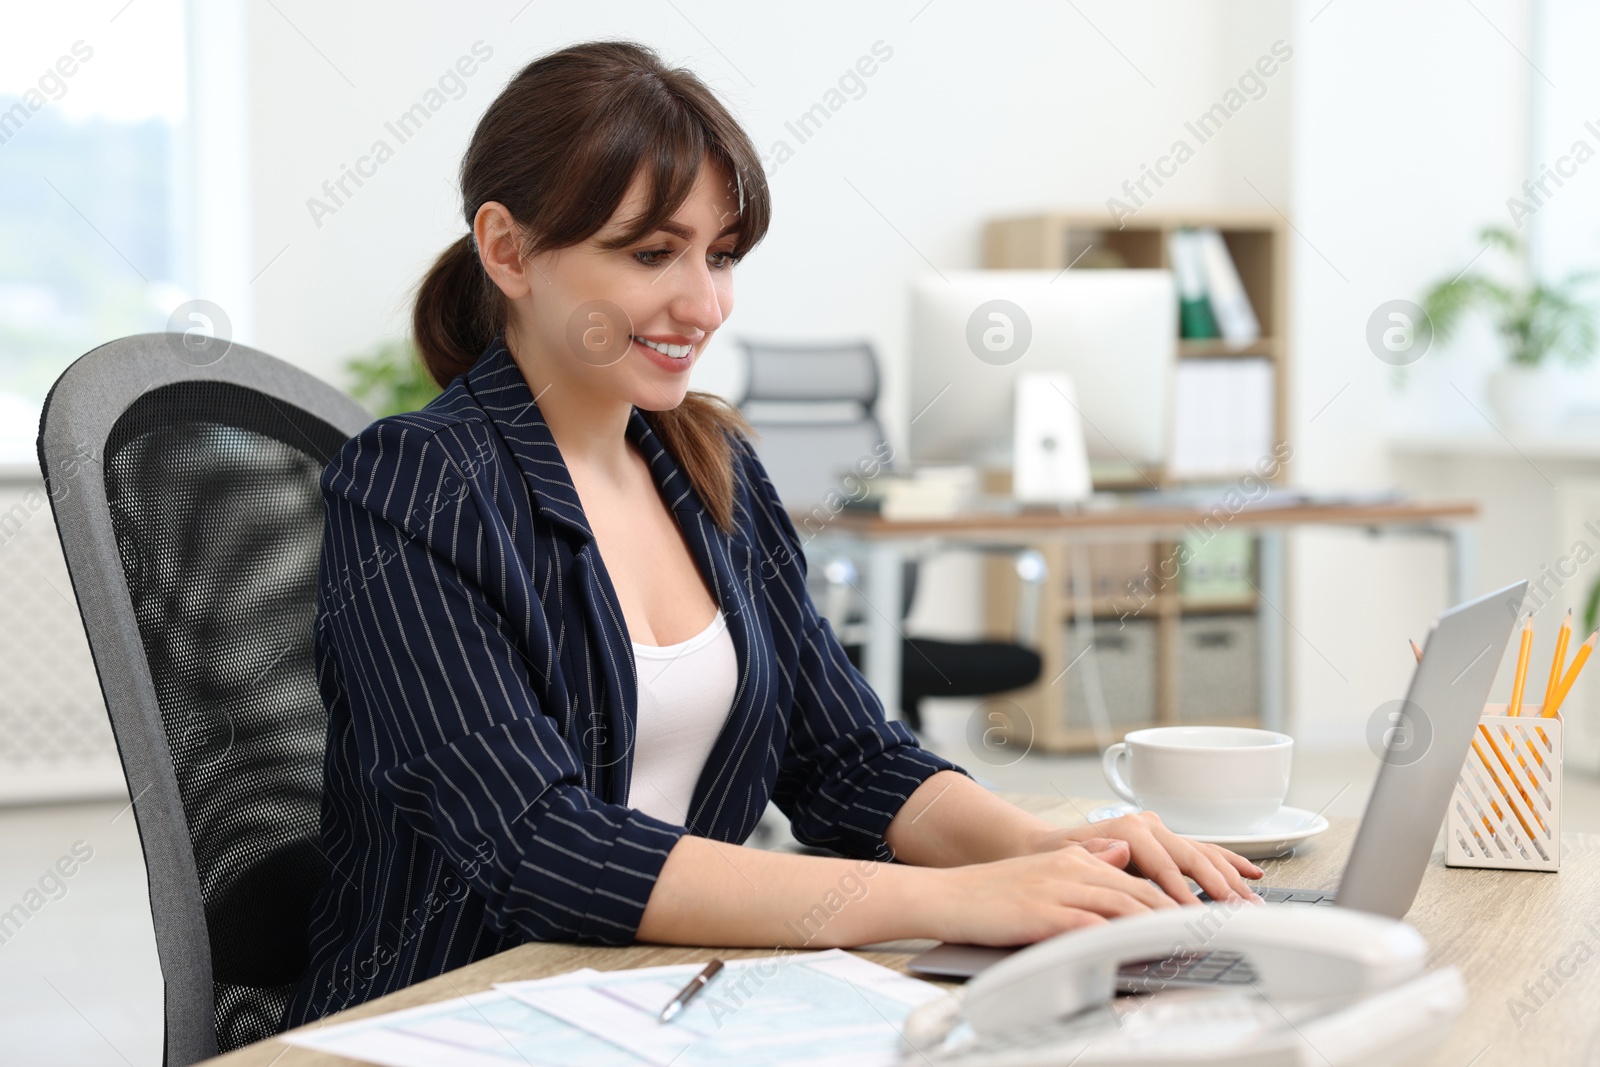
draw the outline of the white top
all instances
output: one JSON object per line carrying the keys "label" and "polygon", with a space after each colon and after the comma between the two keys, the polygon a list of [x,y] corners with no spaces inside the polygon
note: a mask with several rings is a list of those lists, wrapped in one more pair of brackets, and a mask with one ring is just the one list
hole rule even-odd
{"label": "white top", "polygon": [[692,794],[716,739],[733,706],[737,686],[738,658],[721,609],[703,632],[675,645],[653,646],[632,642],[639,682],[634,760],[628,800],[629,806],[676,825],[686,825]]}

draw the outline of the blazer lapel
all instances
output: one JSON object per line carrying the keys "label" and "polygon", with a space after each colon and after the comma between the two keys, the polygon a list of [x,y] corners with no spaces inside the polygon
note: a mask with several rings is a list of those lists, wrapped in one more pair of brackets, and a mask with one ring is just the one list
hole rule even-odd
{"label": "blazer lapel", "polygon": [[632,409],[627,434],[647,460],[663,500],[674,513],[685,539],[725,618],[737,659],[738,681],[733,704],[697,782],[684,823],[698,836],[742,842],[755,827],[725,823],[729,808],[742,816],[748,805],[733,796],[735,780],[751,776],[746,763],[750,758],[766,759],[777,700],[767,612],[758,585],[754,552],[745,526],[737,525],[733,536],[720,529],[684,472],[637,408]]}
{"label": "blazer lapel", "polygon": [[537,513],[589,542],[593,537],[570,474],[523,375],[500,336],[492,344],[467,373],[467,386],[488,414],[519,465]]}
{"label": "blazer lapel", "polygon": [[[599,667],[604,685],[600,708],[578,707],[573,739],[581,744],[592,789],[610,802],[627,803],[637,719],[637,669],[620,604],[567,468],[527,382],[499,336],[467,373],[467,386],[485,410],[516,461],[536,512],[568,533],[573,541],[571,587],[580,591],[591,662]],[[767,615],[757,584],[754,550],[742,525],[733,537],[719,528],[673,456],[636,407],[631,411],[626,434],[646,459],[658,491],[679,524],[696,563],[723,612],[737,657],[739,681],[734,704],[697,784],[686,823],[697,835],[742,841],[752,827],[718,826],[741,762],[753,753],[765,759],[772,720],[762,712],[776,703]],[[585,691],[578,679],[567,679],[570,691]]]}

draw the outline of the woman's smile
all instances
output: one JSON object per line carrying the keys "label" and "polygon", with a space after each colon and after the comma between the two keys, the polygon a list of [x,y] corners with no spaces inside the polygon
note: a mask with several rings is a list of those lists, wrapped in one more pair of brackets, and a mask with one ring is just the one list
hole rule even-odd
{"label": "woman's smile", "polygon": [[654,363],[671,372],[682,372],[688,370],[694,363],[694,353],[698,343],[689,343],[687,339],[645,338],[638,335],[632,335],[632,340],[635,347]]}

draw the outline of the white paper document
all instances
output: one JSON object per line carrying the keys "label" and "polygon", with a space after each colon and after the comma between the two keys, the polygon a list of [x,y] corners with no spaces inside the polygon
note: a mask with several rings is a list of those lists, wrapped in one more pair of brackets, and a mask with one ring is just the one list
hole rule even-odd
{"label": "white paper document", "polygon": [[733,961],[668,1025],[657,1021],[662,1007],[703,965],[697,964],[600,973],[589,972],[526,983],[502,983],[496,988],[633,1054],[638,1062],[664,1067],[696,1067],[700,1065],[890,1065],[900,1063],[899,1028],[911,1008],[941,993],[937,988],[836,949],[821,953]]}
{"label": "white paper document", "polygon": [[387,1067],[559,1067],[579,1063],[596,1067],[633,1067],[640,1062],[636,1056],[573,1027],[497,989],[425,1006],[283,1036],[282,1040],[295,1045]]}
{"label": "white paper document", "polygon": [[494,990],[419,1008],[283,1037],[287,1042],[389,1067],[567,1067],[631,1067],[642,1064],[681,1067],[805,1064],[832,1067],[891,1067],[903,1059],[899,1029],[912,1008],[942,994],[938,988],[838,950],[731,962],[668,1024],[658,1022],[659,1011],[704,963],[608,972],[586,969],[550,978],[499,984]]}

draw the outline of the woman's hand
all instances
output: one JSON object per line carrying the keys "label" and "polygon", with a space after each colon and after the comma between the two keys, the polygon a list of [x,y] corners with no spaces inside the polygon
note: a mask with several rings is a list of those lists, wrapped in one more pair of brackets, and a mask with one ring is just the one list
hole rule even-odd
{"label": "woman's hand", "polygon": [[[1069,845],[1083,847],[1081,859],[1091,860],[1150,889],[1152,879],[1163,901],[1198,905],[1199,899],[1189,890],[1184,876],[1192,878],[1216,901],[1259,900],[1243,879],[1262,877],[1263,871],[1242,857],[1218,846],[1199,843],[1171,832],[1154,814],[1142,813],[1067,829],[1059,828],[993,794],[963,774],[942,770],[926,779],[895,816],[884,837],[900,863],[918,867],[987,869],[994,863],[1058,851]],[[1123,870],[1131,863],[1142,878]]]}
{"label": "woman's hand", "polygon": [[1241,899],[1260,901],[1259,896],[1244,882],[1244,878],[1261,878],[1263,870],[1243,857],[1219,846],[1194,841],[1169,830],[1153,812],[1140,812],[1069,829],[1057,829],[1042,835],[1035,848],[1044,851],[1106,838],[1126,843],[1133,864],[1144,875],[1159,885],[1172,899],[1185,904],[1201,903],[1187,885],[1185,877],[1193,878],[1212,899],[1222,901]]}
{"label": "woman's hand", "polygon": [[1070,929],[1102,923],[1109,918],[1178,906],[1150,882],[1119,869],[1129,860],[1127,842],[1090,837],[1033,854],[960,867],[922,870],[918,874],[937,884],[918,894],[929,910],[929,936],[956,943],[1001,946],[1028,945]]}

